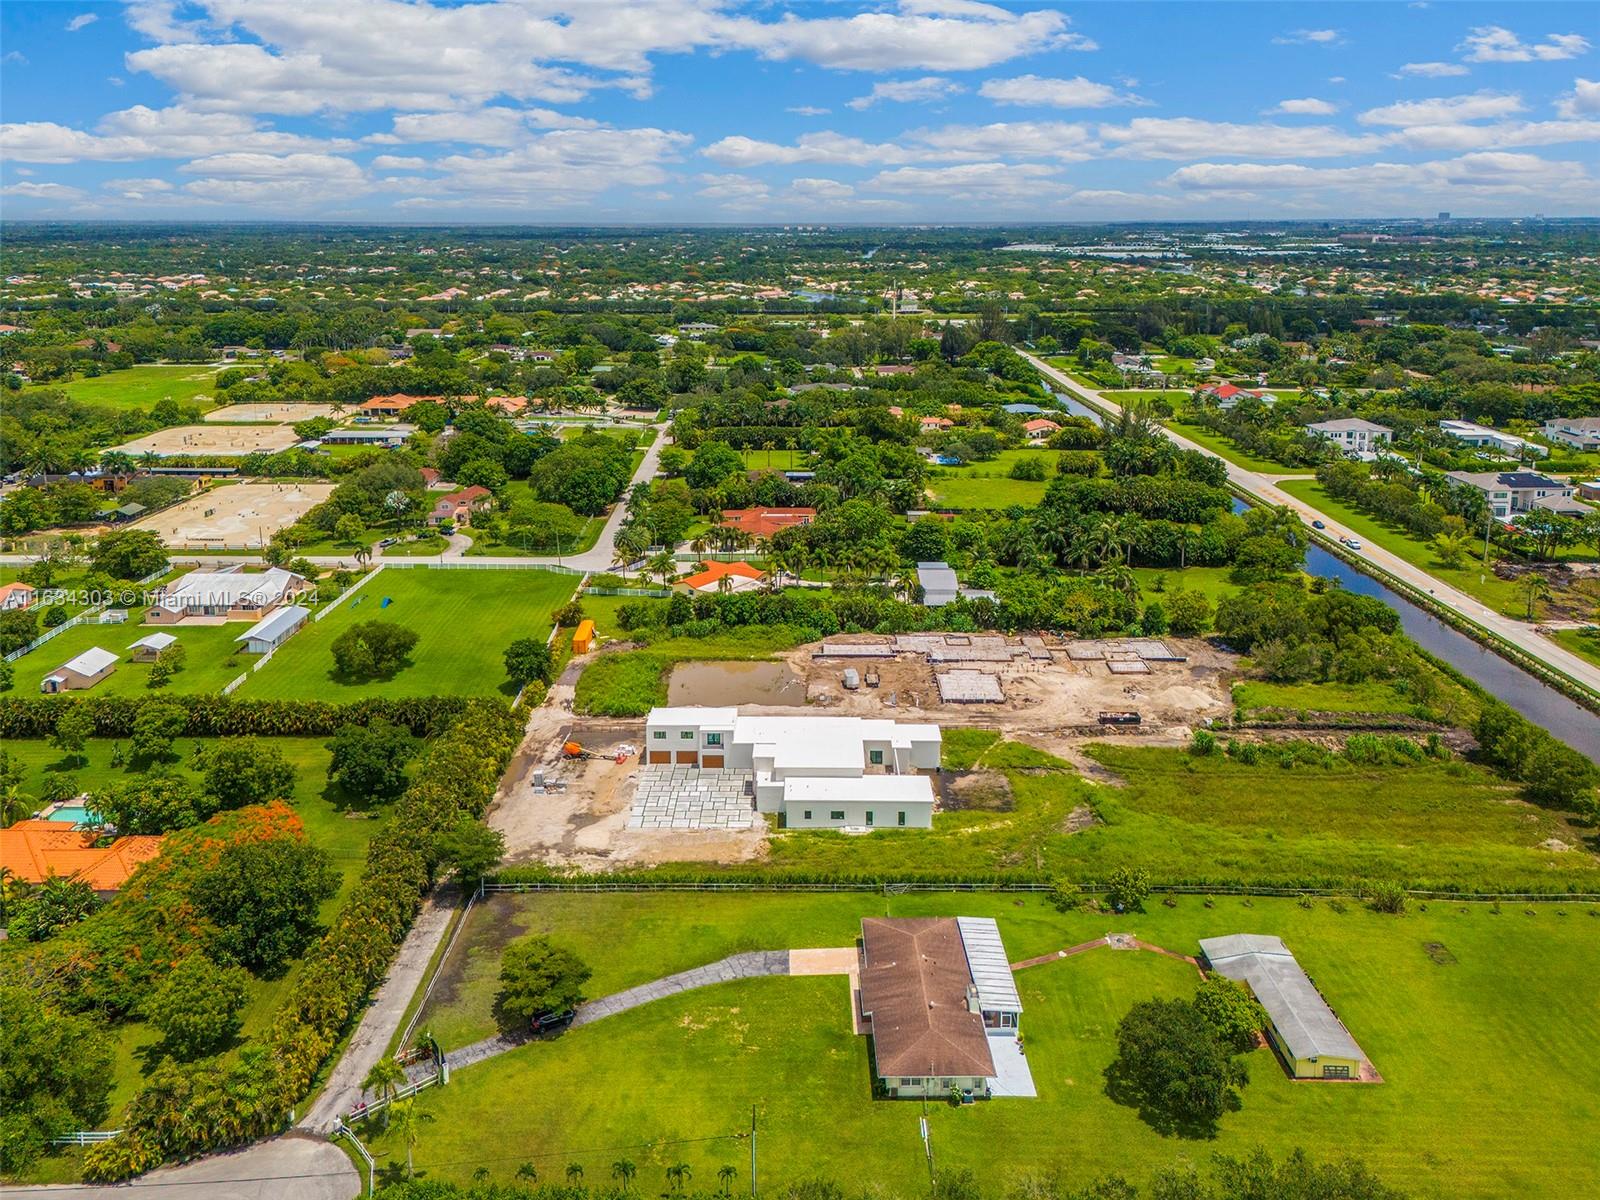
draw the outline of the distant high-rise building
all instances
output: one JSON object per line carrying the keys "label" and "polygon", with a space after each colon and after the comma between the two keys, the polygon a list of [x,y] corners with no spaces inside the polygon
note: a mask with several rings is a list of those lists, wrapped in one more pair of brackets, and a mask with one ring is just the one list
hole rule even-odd
{"label": "distant high-rise building", "polygon": [[1447,221],[1451,219],[1451,213],[1447,211],[1440,211],[1438,214],[1438,219],[1442,221]]}

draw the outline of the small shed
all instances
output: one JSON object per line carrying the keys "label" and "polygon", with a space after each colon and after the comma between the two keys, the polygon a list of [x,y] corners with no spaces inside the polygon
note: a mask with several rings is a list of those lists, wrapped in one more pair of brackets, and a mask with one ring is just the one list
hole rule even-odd
{"label": "small shed", "polygon": [[245,651],[254,654],[264,654],[274,650],[303,625],[310,616],[310,610],[298,605],[290,605],[276,610],[260,620],[236,638],[235,642],[243,642]]}
{"label": "small shed", "polygon": [[135,502],[129,502],[115,509],[113,515],[113,521],[120,523],[136,520],[147,511],[146,506]]}
{"label": "small shed", "polygon": [[101,625],[122,624],[127,623],[129,616],[128,609],[109,608],[102,611],[96,619],[96,623]]}
{"label": "small shed", "polygon": [[584,619],[579,624],[574,632],[572,646],[573,654],[586,654],[593,648],[595,640],[595,629],[594,622],[589,619]]}
{"label": "small shed", "polygon": [[41,681],[40,691],[45,694],[55,694],[66,691],[91,688],[114,671],[118,658],[114,653],[96,646],[81,653],[62,665]]}
{"label": "small shed", "polygon": [[131,661],[138,663],[154,662],[162,652],[176,643],[178,638],[168,633],[158,632],[144,636],[129,646]]}

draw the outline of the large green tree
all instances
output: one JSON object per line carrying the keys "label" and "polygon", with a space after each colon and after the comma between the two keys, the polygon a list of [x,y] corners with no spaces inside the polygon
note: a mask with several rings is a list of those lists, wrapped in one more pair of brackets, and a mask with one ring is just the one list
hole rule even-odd
{"label": "large green tree", "polygon": [[497,1006],[506,1017],[519,1022],[528,1022],[548,1014],[559,1013],[576,1007],[583,997],[582,988],[593,973],[572,951],[555,944],[544,935],[531,935],[510,943],[502,957]]}
{"label": "large green tree", "polygon": [[1156,1000],[1136,1004],[1117,1026],[1117,1056],[1106,1072],[1108,1094],[1115,1100],[1138,1107],[1141,1117],[1161,1132],[1209,1133],[1225,1111],[1238,1107],[1239,1089],[1249,1077],[1195,1006],[1184,1000]]}
{"label": "large green tree", "polygon": [[337,890],[337,877],[324,852],[307,842],[280,838],[274,840],[232,843],[223,850],[215,866],[197,879],[191,892],[198,907],[217,927],[216,946],[220,954],[266,976],[276,973],[295,957],[318,931],[319,906]]}
{"label": "large green tree", "polygon": [[223,739],[204,750],[198,757],[197,765],[203,770],[206,790],[215,800],[218,808],[229,809],[292,797],[296,774],[279,747],[268,741],[251,737]]}
{"label": "large green tree", "polygon": [[0,986],[0,1107],[0,1171],[11,1177],[27,1166],[43,1152],[51,1136],[75,1130],[96,1128],[105,1117],[114,1080],[111,1041],[99,1024],[87,1018],[48,1009],[34,995],[20,987]]}
{"label": "large green tree", "polygon": [[167,975],[144,1004],[144,1015],[164,1036],[165,1048],[179,1059],[190,1059],[212,1051],[236,1034],[241,1024],[241,1010],[249,996],[249,974],[240,967],[219,964],[201,952],[188,954]]}

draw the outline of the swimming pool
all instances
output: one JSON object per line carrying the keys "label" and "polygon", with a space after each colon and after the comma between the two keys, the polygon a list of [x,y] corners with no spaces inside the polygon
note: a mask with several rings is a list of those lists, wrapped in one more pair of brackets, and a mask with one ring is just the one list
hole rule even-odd
{"label": "swimming pool", "polygon": [[69,821],[77,825],[99,824],[99,817],[85,806],[81,805],[63,805],[48,813],[47,819],[57,821]]}

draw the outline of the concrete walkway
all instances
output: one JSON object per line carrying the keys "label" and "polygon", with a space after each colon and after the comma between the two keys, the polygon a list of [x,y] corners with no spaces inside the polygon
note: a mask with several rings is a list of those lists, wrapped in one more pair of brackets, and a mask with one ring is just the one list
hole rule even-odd
{"label": "concrete walkway", "polygon": [[[1600,694],[1600,668],[1542,636],[1534,626],[1498,613],[1382,547],[1365,543],[1360,556],[1423,593],[1469,622],[1491,632],[1529,656],[1558,671],[1596,694]],[[1236,488],[1259,501],[1277,507],[1289,506],[1306,521],[1321,520],[1330,539],[1357,538],[1356,534],[1320,510],[1276,486],[1275,476],[1247,470],[1225,460],[1229,480]],[[1018,351],[1048,379],[1078,399],[1114,416],[1122,409],[1099,392],[1081,384],[1029,352]],[[1161,430],[1167,438],[1184,449],[1193,450],[1221,459],[1220,455],[1168,429]]]}
{"label": "concrete walkway", "polygon": [[[753,951],[734,955],[582,1004],[568,1028],[577,1028],[683,992],[735,980],[790,974],[789,951]],[[517,1048],[532,1039],[532,1031],[519,1030],[481,1041],[447,1053],[446,1058],[452,1071],[483,1061]]]}

